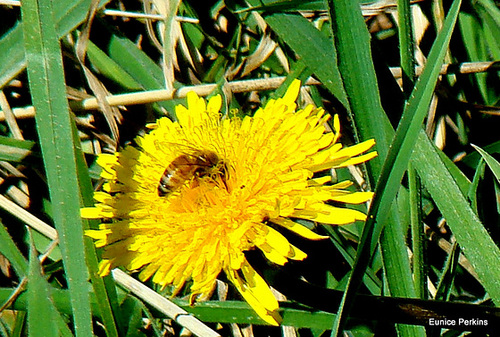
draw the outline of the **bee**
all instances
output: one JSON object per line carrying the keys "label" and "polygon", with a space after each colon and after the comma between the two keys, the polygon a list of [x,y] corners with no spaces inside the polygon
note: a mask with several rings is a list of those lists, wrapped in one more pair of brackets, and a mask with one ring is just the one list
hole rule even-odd
{"label": "bee", "polygon": [[196,150],[190,154],[185,153],[175,158],[167,167],[162,175],[157,188],[158,194],[161,197],[165,196],[175,191],[191,179],[199,179],[205,177],[209,177],[215,181],[219,178],[226,185],[227,168],[225,163],[221,160],[217,154],[212,151],[206,150]]}

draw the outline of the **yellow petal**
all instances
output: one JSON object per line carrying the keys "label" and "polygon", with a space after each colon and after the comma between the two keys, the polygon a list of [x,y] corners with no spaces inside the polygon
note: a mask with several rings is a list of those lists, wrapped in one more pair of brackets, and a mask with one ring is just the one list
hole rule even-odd
{"label": "yellow petal", "polygon": [[289,253],[288,258],[298,261],[305,260],[303,259],[307,258],[307,254],[302,251],[296,247],[292,245],[290,245],[290,249],[291,248]]}
{"label": "yellow petal", "polygon": [[320,177],[308,180],[309,185],[312,186],[323,185],[326,183],[331,182],[332,179],[331,178],[328,174],[327,176]]}
{"label": "yellow petal", "polygon": [[106,276],[108,275],[112,267],[112,261],[111,261],[107,259],[103,259],[99,264],[99,269],[98,273],[101,277]]}
{"label": "yellow petal", "polygon": [[118,162],[118,159],[116,155],[108,154],[100,154],[97,159],[97,163],[102,169],[100,175],[102,178],[107,179],[112,179],[116,178],[116,173],[114,169]]}
{"label": "yellow petal", "polygon": [[112,196],[107,193],[103,192],[95,192],[94,195],[94,199],[99,202],[102,203],[107,203],[105,202],[110,201],[113,199]]}
{"label": "yellow petal", "polygon": [[210,114],[210,115],[214,117],[219,117],[217,116],[221,108],[222,104],[222,99],[221,95],[218,94],[210,98],[210,99],[207,105],[207,110]]}
{"label": "yellow petal", "polygon": [[303,237],[307,239],[314,240],[320,240],[328,238],[328,236],[322,236],[310,230],[304,226],[300,224],[286,218],[280,218],[282,217],[278,218],[272,219],[272,222],[277,224]]}
{"label": "yellow petal", "polygon": [[284,266],[283,265],[287,262],[288,262],[287,258],[285,257],[271,246],[268,243],[258,244],[257,246],[262,252],[269,261],[276,264]]}
{"label": "yellow petal", "polygon": [[342,162],[341,164],[337,165],[333,165],[332,167],[336,168],[340,168],[352,165],[356,165],[370,160],[376,157],[379,154],[375,151],[374,151],[367,154],[356,157],[354,157],[348,160]]}
{"label": "yellow petal", "polygon": [[265,239],[267,243],[281,254],[284,256],[287,256],[289,251],[290,251],[290,244],[286,238],[277,231],[270,227],[268,227],[268,231]]}
{"label": "yellow petal", "polygon": [[351,209],[334,207],[329,205],[322,204],[320,213],[319,211],[313,221],[315,221],[326,224],[338,225],[342,225],[352,223],[356,221],[363,221],[366,219],[366,215],[359,211]]}
{"label": "yellow petal", "polygon": [[107,235],[111,233],[112,231],[108,229],[106,230],[85,230],[84,234],[87,236],[97,240],[106,239]]}
{"label": "yellow petal", "polygon": [[353,157],[365,152],[371,148],[375,145],[375,141],[374,139],[370,139],[368,140],[358,144],[343,148],[342,150],[338,151],[336,155],[340,157],[345,156],[349,157]]}
{"label": "yellow petal", "polygon": [[359,220],[363,221],[366,219],[366,215],[359,211],[351,209],[343,208],[336,207],[324,204],[318,204],[317,209],[311,208],[312,209],[297,210],[290,216],[294,217],[317,221],[324,224],[341,225],[352,223]]}
{"label": "yellow petal", "polygon": [[301,83],[299,79],[294,79],[290,85],[282,99],[287,104],[292,103],[293,105],[298,96],[300,88]]}
{"label": "yellow petal", "polygon": [[279,306],[277,301],[266,283],[261,276],[257,274],[253,268],[245,260],[245,262],[241,270],[242,278],[236,270],[228,269],[224,270],[228,278],[235,286],[242,296],[247,302],[263,320],[272,325],[278,326],[281,321],[278,311]]}
{"label": "yellow petal", "polygon": [[333,142],[334,143],[336,143],[340,136],[340,124],[339,117],[337,114],[334,116],[333,125],[335,136]]}
{"label": "yellow petal", "polygon": [[81,217],[87,219],[99,219],[103,217],[101,209],[96,207],[85,207],[80,210]]}
{"label": "yellow petal", "polygon": [[368,201],[372,199],[373,195],[373,192],[361,192],[347,193],[337,194],[333,191],[331,196],[331,200],[332,200],[345,203],[356,204],[360,204]]}

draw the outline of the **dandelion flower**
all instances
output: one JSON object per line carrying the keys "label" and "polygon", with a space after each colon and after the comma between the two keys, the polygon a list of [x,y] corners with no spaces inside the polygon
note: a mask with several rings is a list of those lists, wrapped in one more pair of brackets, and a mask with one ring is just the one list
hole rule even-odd
{"label": "dandelion flower", "polygon": [[[365,219],[366,215],[356,210],[329,205],[327,201],[352,204],[364,203],[372,198],[372,192],[348,192],[351,181],[329,184],[329,178],[313,178],[313,174],[324,170],[362,163],[376,156],[376,152],[364,153],[374,145],[373,139],[347,148],[338,143],[340,125],[337,115],[333,119],[334,132],[328,132],[325,127],[328,118],[323,109],[309,106],[297,111],[295,101],[299,93],[300,81],[293,81],[283,98],[271,100],[253,116],[220,118],[221,96],[214,96],[207,102],[192,92],[187,95],[187,106],[176,106],[176,123],[164,117],[151,126],[152,131],[136,140],[137,146],[129,146],[114,155],[104,154],[99,156],[98,163],[102,168],[101,176],[107,180],[101,191],[95,193],[96,206],[82,209],[82,217],[106,219],[97,230],[90,230],[85,233],[96,240],[95,245],[104,248],[99,274],[107,275],[113,267],[123,266],[130,270],[141,270],[138,277],[143,281],[149,279],[162,286],[173,285],[174,295],[189,281],[192,299],[208,295],[221,271],[257,313],[269,324],[279,325],[278,303],[264,279],[254,270],[245,257],[245,251],[258,248],[270,262],[283,266],[289,259],[302,261],[307,255],[289,242],[281,233],[267,225],[273,223],[308,239],[315,240],[324,238],[293,220],[304,219],[332,225],[342,225]],[[203,154],[210,154],[217,163],[202,158]],[[160,180],[169,184],[161,186]]]}

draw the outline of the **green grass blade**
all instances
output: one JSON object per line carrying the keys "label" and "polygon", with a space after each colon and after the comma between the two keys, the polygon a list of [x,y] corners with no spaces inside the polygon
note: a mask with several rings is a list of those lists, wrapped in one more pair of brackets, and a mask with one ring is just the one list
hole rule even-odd
{"label": "green grass blade", "polygon": [[59,235],[61,249],[72,302],[75,331],[77,336],[92,336],[90,298],[87,290],[89,277],[85,261],[82,223],[80,219],[80,206],[78,182],[76,172],[75,155],[72,137],[72,128],[65,86],[61,52],[56,33],[51,0],[28,0],[23,3],[22,9],[26,56],[28,63],[28,75],[33,103],[37,112],[36,117],[37,128],[39,136],[49,188],[55,225]]}
{"label": "green grass blade", "polygon": [[[380,237],[380,247],[388,283],[388,289],[391,296],[406,297],[417,297],[411,273],[410,260],[406,243],[406,228],[398,213],[393,208],[389,215],[384,229]],[[398,336],[424,336],[424,330],[415,326],[401,325],[397,325]],[[358,253],[356,262],[353,267],[353,270],[360,267]],[[369,240],[366,243],[360,242],[369,248]],[[359,270],[365,273],[365,266]],[[351,275],[358,277],[354,272]],[[360,284],[360,279],[355,281]],[[347,284],[352,286],[352,281]]]}
{"label": "green grass blade", "polygon": [[[267,16],[264,12],[264,18],[271,28],[299,55],[301,59],[343,105],[347,107],[347,97],[342,85],[342,79],[338,70],[335,50],[331,40],[327,35],[319,31],[306,19],[302,15],[293,14],[273,13]],[[249,3],[254,6],[262,4],[257,0],[250,0]],[[296,27],[291,30],[290,27]]]}
{"label": "green grass blade", "polygon": [[400,52],[400,60],[403,77],[403,92],[405,93],[405,97],[408,98],[410,93],[413,89],[416,78],[415,69],[415,62],[414,57],[415,53],[413,31],[412,12],[409,0],[398,0],[398,25]]}
{"label": "green grass blade", "polygon": [[[476,62],[487,60],[487,53],[485,40],[482,37],[483,33],[483,29],[481,24],[477,17],[468,13],[461,13],[459,19],[460,29],[465,48],[468,55],[469,61]],[[472,101],[487,102],[487,87],[486,80],[487,74],[483,73],[476,73],[471,79],[477,83],[476,87],[480,93],[481,98],[479,100],[479,95],[475,95],[477,98],[475,99],[468,98]],[[470,97],[471,93],[466,92],[465,95]]]}
{"label": "green grass blade", "polygon": [[4,256],[12,265],[15,271],[19,278],[26,276],[28,272],[28,263],[14,242],[2,223],[0,223],[0,243],[1,241],[0,250],[0,254]]}
{"label": "green grass blade", "polygon": [[475,171],[474,176],[467,194],[467,197],[470,203],[472,208],[477,215],[478,213],[478,199],[477,201],[478,194],[478,190],[479,184],[482,179],[484,179],[485,168],[486,164],[483,160],[481,160],[478,165],[478,166]]}
{"label": "green grass blade", "polygon": [[408,173],[409,186],[410,194],[409,203],[411,218],[411,233],[413,257],[412,262],[412,268],[414,277],[415,289],[417,297],[423,299],[427,299],[427,280],[425,252],[425,237],[424,228],[422,220],[422,208],[421,183],[417,173],[413,165],[410,162]]}
{"label": "green grass blade", "polygon": [[88,41],[87,53],[87,57],[90,63],[103,75],[112,80],[120,85],[124,88],[131,91],[137,91],[142,89],[141,85],[131,76],[113,60],[100,49],[91,41]]}
{"label": "green grass blade", "polygon": [[[330,239],[349,264],[352,266],[355,260],[356,252],[353,247],[350,247],[347,243],[345,238],[339,234],[335,227],[329,226],[324,226],[325,230],[329,233]],[[381,295],[381,280],[377,277],[375,272],[370,268],[368,268],[364,277],[364,283],[370,292],[375,295]]]}
{"label": "green grass blade", "polygon": [[0,63],[0,87],[4,87],[7,83],[22,71],[26,65],[23,43],[23,38],[22,25],[19,24],[3,37],[0,41],[0,58],[3,62]]}
{"label": "green grass blade", "polygon": [[[479,162],[482,158],[480,154],[477,152],[472,152],[463,158],[462,162],[468,166],[474,169],[476,169],[479,164]],[[485,145],[483,150],[490,154],[500,153],[500,141],[496,141],[496,142],[490,144],[486,146]]]}
{"label": "green grass blade", "polygon": [[[323,33],[319,31],[306,19],[300,15],[292,14],[280,14],[276,13],[265,17],[266,21],[271,27],[293,50],[299,54],[304,62],[341,103],[347,107],[347,97],[342,85],[342,80],[337,66],[336,53],[331,40]],[[326,65],[323,55],[327,55],[331,56]],[[291,31],[290,27],[297,27]]]}
{"label": "green grass blade", "polygon": [[[89,238],[85,236],[84,241],[87,258],[88,267],[90,272],[91,282],[98,305],[100,316],[108,337],[113,337],[118,336],[117,322],[115,322],[115,316],[121,326],[125,326],[124,322],[120,321],[121,316],[117,299],[117,293],[115,284],[113,280],[110,276],[103,278],[98,275],[98,259],[95,247],[93,241]],[[84,206],[92,206],[94,202],[93,197],[93,187],[90,180],[89,171],[82,152],[80,141],[78,137],[78,131],[73,123],[73,140],[75,144],[76,160],[80,190]],[[89,229],[89,220],[83,220],[83,225],[85,229]]]}
{"label": "green grass blade", "polygon": [[462,192],[444,165],[431,142],[422,130],[419,136],[419,144],[420,150],[413,153],[412,160],[426,188],[431,195],[461,247],[462,251],[471,263],[479,276],[481,282],[496,305],[500,305],[500,270],[491,266],[500,266],[500,250],[488,233],[467,201]]}
{"label": "green grass blade", "polygon": [[460,253],[460,249],[457,243],[455,242],[452,247],[450,254],[448,256],[439,281],[438,284],[435,297],[436,300],[448,300],[450,296],[451,290],[453,286],[453,281],[456,274],[456,270],[458,266],[458,261]]}
{"label": "green grass blade", "polygon": [[259,5],[249,8],[245,8],[244,10],[236,11],[239,13],[243,13],[247,11],[256,10],[261,10],[281,12],[285,12],[289,11],[294,12],[301,10],[320,11],[325,9],[324,1],[318,0],[310,0],[306,1],[300,0],[281,0],[277,1],[269,1],[264,5],[259,6]]}
{"label": "green grass blade", "polygon": [[388,209],[397,192],[399,184],[402,178],[415,143],[416,143],[423,120],[426,115],[427,111],[439,74],[440,67],[448,46],[458,14],[461,3],[461,0],[456,0],[450,10],[442,29],[434,43],[428,58],[428,63],[418,81],[405,109],[390,150],[385,162],[380,179],[377,185],[376,196],[372,205],[371,214],[375,214],[379,217],[378,221],[383,221],[383,216]]}
{"label": "green grass blade", "polygon": [[[466,177],[464,173],[459,169],[455,163],[440,150],[438,150],[438,154],[449,172],[452,176],[455,181],[464,195],[467,195],[469,189],[471,184],[470,180]],[[419,151],[417,148],[415,151]]]}
{"label": "green grass blade", "polygon": [[139,83],[146,89],[150,90],[157,89],[162,89],[165,87],[164,82],[163,73],[161,69],[149,56],[139,49],[137,47],[133,42],[126,38],[116,35],[112,35],[110,41],[109,40],[108,52],[111,58],[120,66],[124,69]]}
{"label": "green grass blade", "polygon": [[24,160],[28,156],[32,155],[32,149],[35,144],[33,141],[20,140],[4,136],[0,136],[0,160],[8,161],[13,162],[20,162]]}
{"label": "green grass blade", "polygon": [[370,36],[368,32],[359,7],[357,3],[350,1],[332,1],[327,1],[332,25],[332,32],[336,50],[338,54],[338,66],[342,76],[342,82],[349,99],[349,105],[345,107],[352,112],[352,118],[361,140],[375,138],[377,142],[376,149],[380,156],[370,161],[369,165],[372,169],[374,175],[378,175],[383,161],[387,154],[389,145],[393,135],[393,131],[389,124],[379,122],[387,119],[381,104],[376,76],[370,48]]}
{"label": "green grass blade", "polygon": [[[393,132],[392,128],[388,122],[381,105],[376,78],[370,51],[370,37],[367,31],[359,9],[355,3],[344,1],[329,1],[328,3],[336,48],[339,54],[339,68],[341,72],[345,89],[348,94],[350,107],[361,139],[365,139],[373,137],[378,141],[376,147],[380,158],[368,163],[375,176],[380,173],[382,160],[386,157]],[[392,295],[413,296],[414,292],[404,240],[403,229],[399,226],[398,215],[394,207],[390,212],[390,217],[386,231],[382,239],[382,250],[385,268],[392,287],[391,291]],[[355,261],[333,330],[332,335],[340,334],[348,313],[352,306],[354,295],[360,283],[377,240],[369,241],[369,231],[364,230]],[[410,327],[406,333],[403,327],[403,335],[410,336],[419,334],[417,330]]]}
{"label": "green grass blade", "polygon": [[[378,238],[373,236],[375,224],[384,222],[389,214],[393,201],[398,191],[400,182],[405,171],[422,123],[427,111],[439,73],[440,66],[447,50],[460,7],[462,1],[455,1],[439,35],[434,43],[428,58],[428,62],[413,91],[404,112],[393,142],[387,156],[378,182],[375,194],[364,230],[356,262],[351,275],[349,284],[344,297],[343,304],[349,305],[360,282],[361,276],[364,272],[369,254],[369,247],[374,245],[368,245],[364,242],[370,239],[372,243]],[[343,17],[341,14],[352,4],[346,1],[345,6],[343,1],[329,1],[331,16],[339,19]],[[345,312],[342,306],[333,329],[332,335],[340,336],[345,320]],[[339,27],[338,35],[341,28],[347,29],[352,22],[352,18],[350,23],[345,22],[343,28],[338,21]],[[336,44],[348,44],[348,34]],[[359,44],[356,49],[359,50]],[[339,6],[343,5],[347,8]]]}
{"label": "green grass blade", "polygon": [[[113,69],[107,69],[106,72],[110,79],[119,81],[122,85],[133,86],[137,85],[146,90],[165,89],[165,83],[162,70],[144,51],[140,49],[131,41],[125,37],[117,35],[112,31],[108,31],[104,34],[110,34],[109,42],[106,48],[101,47],[103,52],[107,53],[109,58],[106,62],[113,65]],[[171,113],[175,110],[175,101],[161,101],[156,103],[167,111]],[[117,71],[121,71],[123,74],[117,74]],[[102,62],[105,60],[101,59],[97,62]],[[94,57],[92,61],[97,61]]]}
{"label": "green grass blade", "polygon": [[472,145],[480,154],[482,156],[486,163],[493,173],[498,183],[499,182],[500,184],[500,163],[496,160],[489,154],[481,148],[477,146],[473,145]]}
{"label": "green grass blade", "polygon": [[[126,321],[128,322],[127,329],[126,337],[131,337],[136,336],[138,330],[142,329],[144,316],[143,311],[144,309],[144,313],[147,313],[147,309],[145,304],[141,302],[135,297],[128,297],[122,305],[123,312],[126,313]],[[153,328],[157,326],[154,323]]]}
{"label": "green grass blade", "polygon": [[51,297],[49,285],[42,276],[40,263],[37,257],[37,253],[32,246],[30,253],[29,270],[27,294],[28,298],[28,326],[29,336],[36,337],[59,337],[59,332],[56,315],[59,315],[51,302]]}
{"label": "green grass blade", "polygon": [[[5,86],[8,82],[18,74],[25,68],[26,64],[25,52],[23,44],[23,30],[22,23],[20,23],[4,36],[0,41],[0,60],[3,60],[0,64],[0,88]],[[62,1],[58,3],[55,13],[56,29],[58,37],[62,37],[82,22],[86,18],[87,11],[90,6],[90,0],[79,0],[75,1]],[[108,1],[101,1],[100,7],[104,6]]]}
{"label": "green grass blade", "polygon": [[[494,27],[494,32],[499,32],[500,30],[500,10],[495,2],[490,0],[479,0],[474,3],[479,9],[480,14],[487,15],[491,21],[492,22],[487,22],[487,24],[491,25],[492,29]],[[483,12],[485,13],[480,13]]]}

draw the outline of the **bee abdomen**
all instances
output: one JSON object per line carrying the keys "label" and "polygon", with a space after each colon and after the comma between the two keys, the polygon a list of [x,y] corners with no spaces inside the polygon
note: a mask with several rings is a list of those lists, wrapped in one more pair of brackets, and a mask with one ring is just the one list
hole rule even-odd
{"label": "bee abdomen", "polygon": [[171,164],[166,169],[160,180],[158,187],[158,196],[164,196],[174,191],[183,184],[192,176],[192,172],[185,172],[187,171],[191,171],[190,167],[184,167],[180,168],[175,166]]}
{"label": "bee abdomen", "polygon": [[208,176],[214,175],[216,176],[221,175],[222,177],[226,175],[226,171],[225,164],[219,167],[221,162],[215,153],[209,151],[205,152],[199,151],[190,155],[186,154],[176,158],[168,165],[160,179],[157,189],[159,197],[162,197],[168,195],[176,190],[192,179],[199,179]]}

